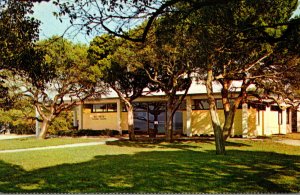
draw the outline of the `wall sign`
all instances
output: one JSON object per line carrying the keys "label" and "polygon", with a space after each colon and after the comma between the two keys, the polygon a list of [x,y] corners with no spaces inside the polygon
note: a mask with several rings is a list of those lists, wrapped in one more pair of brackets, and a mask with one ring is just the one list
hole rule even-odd
{"label": "wall sign", "polygon": [[93,120],[107,120],[106,116],[102,115],[92,115],[91,118]]}

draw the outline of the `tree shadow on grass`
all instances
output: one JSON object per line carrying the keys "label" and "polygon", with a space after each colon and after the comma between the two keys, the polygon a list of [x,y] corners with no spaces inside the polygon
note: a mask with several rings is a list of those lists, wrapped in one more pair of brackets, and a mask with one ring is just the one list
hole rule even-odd
{"label": "tree shadow on grass", "polygon": [[[181,150],[187,149],[185,150],[191,149],[200,148],[202,147],[198,144],[199,145],[193,145],[184,143],[188,141],[176,141],[172,143],[169,143],[162,140],[146,141],[137,141],[121,140],[118,140],[114,141],[108,141],[107,140],[106,145],[110,145],[122,147],[126,147],[143,148],[166,148],[183,149]],[[204,141],[203,141],[202,143],[208,143]]]}
{"label": "tree shadow on grass", "polygon": [[[146,148],[170,148],[186,150],[198,148],[201,148],[201,144],[214,144],[214,140],[209,140],[203,139],[201,140],[178,140],[180,141],[175,140],[173,143],[169,143],[162,140],[150,140],[136,141],[122,140],[108,141],[107,140],[106,145],[110,145],[122,147]],[[226,146],[239,147],[250,146],[249,144],[233,142],[228,142],[228,141],[224,143]],[[194,145],[189,144],[192,143],[198,143]]]}
{"label": "tree shadow on grass", "polygon": [[229,146],[238,147],[249,146],[247,147],[251,146],[251,145],[243,143],[233,142],[226,141],[225,144],[225,146]]}
{"label": "tree shadow on grass", "polygon": [[211,150],[202,152],[189,150],[180,150],[176,151],[159,151],[141,152],[129,155],[115,155],[97,156],[90,161],[76,164],[66,164],[29,171],[25,171],[21,167],[13,165],[0,161],[0,192],[11,193],[21,192],[26,193],[34,192],[39,193],[47,192],[54,193],[111,193],[122,192],[139,193],[143,192],[154,193],[158,192],[163,193],[181,193],[185,192],[194,193],[200,192],[205,193],[227,193],[246,192],[250,193],[257,192],[273,193],[278,192],[299,192],[300,188],[299,184],[300,180],[300,160],[299,156],[288,155],[271,152],[259,152],[232,150],[228,150],[226,156],[219,156],[215,155],[215,151]]}

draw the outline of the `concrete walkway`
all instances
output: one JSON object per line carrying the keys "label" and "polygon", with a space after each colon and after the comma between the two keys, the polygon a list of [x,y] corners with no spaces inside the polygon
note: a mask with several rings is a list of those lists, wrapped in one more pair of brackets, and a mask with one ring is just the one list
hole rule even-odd
{"label": "concrete walkway", "polygon": [[9,134],[0,134],[0,140],[14,139],[27,138],[31,137],[35,137],[35,135],[23,135]]}
{"label": "concrete walkway", "polygon": [[287,139],[283,139],[281,140],[277,140],[274,142],[286,144],[289,145],[300,146],[300,140]]}
{"label": "concrete walkway", "polygon": [[73,144],[69,144],[54,146],[39,147],[31,148],[20,149],[6,150],[0,150],[0,153],[12,153],[21,152],[32,151],[43,150],[54,149],[67,148],[80,147],[87,146],[102,145],[106,144],[106,142],[110,141],[114,141],[119,140],[116,138],[109,138],[103,141],[93,142],[81,143]]}

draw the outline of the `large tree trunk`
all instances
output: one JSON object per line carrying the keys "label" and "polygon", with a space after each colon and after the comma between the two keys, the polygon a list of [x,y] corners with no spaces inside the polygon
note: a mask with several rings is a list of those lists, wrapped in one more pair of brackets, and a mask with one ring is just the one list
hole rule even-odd
{"label": "large tree trunk", "polygon": [[133,108],[132,104],[130,104],[126,103],[126,106],[128,114],[128,126],[129,140],[133,141],[136,140],[134,130],[134,119]]}
{"label": "large tree trunk", "polygon": [[46,119],[44,119],[42,123],[41,130],[38,136],[39,139],[45,139],[47,134],[49,123],[50,121]]}
{"label": "large tree trunk", "polygon": [[240,97],[238,97],[234,102],[234,104],[229,106],[229,110],[224,108],[225,120],[223,128],[223,133],[224,141],[228,140],[227,139],[231,134],[233,126],[234,120],[235,115],[236,111],[237,110],[242,98]]}
{"label": "large tree trunk", "polygon": [[174,116],[173,111],[173,106],[168,101],[167,106],[167,114],[166,129],[166,141],[169,142],[173,142],[173,114]]}
{"label": "large tree trunk", "polygon": [[223,128],[223,136],[225,142],[227,139],[231,134],[234,121],[235,114],[236,110],[234,107],[231,107],[230,111],[225,114],[225,120]]}
{"label": "large tree trunk", "polygon": [[207,80],[206,84],[207,92],[209,103],[209,107],[214,133],[216,149],[216,154],[217,154],[225,155],[225,145],[223,137],[223,133],[219,118],[217,112],[217,110],[214,96],[213,95],[213,89],[212,85],[213,77],[212,70],[210,67],[208,70]]}
{"label": "large tree trunk", "polygon": [[222,94],[222,99],[224,107],[225,123],[224,121],[223,132],[223,137],[226,142],[227,139],[231,134],[233,126],[235,114],[244,96],[246,96],[246,90],[249,85],[249,83],[245,83],[245,81],[244,80],[241,87],[241,91],[239,95],[235,100],[232,106],[229,101],[229,89],[231,82],[232,81],[224,81],[223,84],[223,88],[221,92]]}
{"label": "large tree trunk", "polygon": [[229,88],[232,82],[229,80],[224,80],[222,83],[222,89],[221,93],[222,97],[222,101],[224,108],[224,113],[225,119],[223,129],[223,137],[225,142],[227,139],[231,134],[234,121],[235,114],[239,104],[240,100],[239,96],[235,101],[233,106],[232,104],[231,106],[229,99]]}

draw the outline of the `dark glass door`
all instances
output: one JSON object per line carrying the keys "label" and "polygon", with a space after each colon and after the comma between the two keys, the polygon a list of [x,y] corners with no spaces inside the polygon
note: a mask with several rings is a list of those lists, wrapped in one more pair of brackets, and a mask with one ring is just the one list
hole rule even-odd
{"label": "dark glass door", "polygon": [[[164,102],[150,102],[148,103],[135,103],[134,106],[134,129],[136,133],[155,133],[164,134],[165,132],[166,114],[166,103]],[[173,125],[174,133],[182,133],[183,127],[183,122],[182,111],[177,111],[174,116],[173,121]]]}
{"label": "dark glass door", "polygon": [[136,133],[147,133],[148,127],[148,104],[146,103],[134,103],[134,129]]}
{"label": "dark glass door", "polygon": [[149,111],[148,109],[149,115],[149,130],[153,130],[157,133],[165,133],[165,128],[166,114],[165,110],[166,108],[166,104],[162,102],[151,102],[153,103],[149,103]]}

